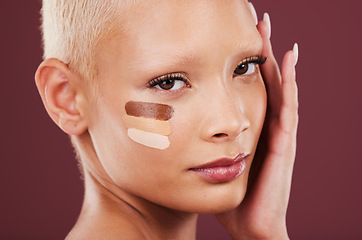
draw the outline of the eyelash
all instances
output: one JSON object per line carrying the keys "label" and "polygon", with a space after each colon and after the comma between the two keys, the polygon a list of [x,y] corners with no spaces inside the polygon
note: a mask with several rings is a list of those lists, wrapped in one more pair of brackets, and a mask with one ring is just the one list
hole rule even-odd
{"label": "eyelash", "polygon": [[260,66],[264,64],[266,61],[267,59],[268,58],[260,55],[256,56],[252,56],[245,59],[240,62],[236,68],[240,67],[242,65],[252,64],[256,64]]}
{"label": "eyelash", "polygon": [[189,81],[187,77],[184,74],[180,73],[170,73],[165,75],[164,75],[151,80],[151,81],[148,82],[148,87],[151,88],[156,86],[166,81],[173,81],[178,80],[183,81],[189,88]]}
{"label": "eyelash", "polygon": [[[185,83],[187,87],[190,87],[189,81],[187,77],[183,74],[181,73],[170,73],[165,75],[155,78],[151,80],[147,83],[147,87],[152,88],[166,81],[178,81],[176,80],[182,81]],[[260,56],[255,56],[249,57],[243,60],[238,64],[237,68],[241,66],[241,65],[252,64],[252,63],[256,64],[260,66],[266,62],[267,58],[259,55]]]}
{"label": "eyelash", "polygon": [[259,65],[261,65],[265,63],[267,59],[268,58],[260,55],[256,56],[249,57],[242,61],[241,62],[239,65],[242,64],[251,63],[255,63]]}

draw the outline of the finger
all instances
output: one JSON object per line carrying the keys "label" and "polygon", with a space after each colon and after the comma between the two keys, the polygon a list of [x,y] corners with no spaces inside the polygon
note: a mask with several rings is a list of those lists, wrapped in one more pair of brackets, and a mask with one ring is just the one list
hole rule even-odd
{"label": "finger", "polygon": [[[269,130],[271,131],[270,136],[273,144],[269,144],[269,150],[271,154],[278,158],[286,159],[286,166],[292,166],[294,161],[296,149],[296,137],[298,121],[298,93],[295,74],[295,70],[296,56],[294,51],[288,51],[284,57],[282,65],[282,83],[281,87],[282,95],[282,101],[278,118],[273,118],[270,123],[272,127]],[[287,159],[293,160],[291,162]]]}
{"label": "finger", "polygon": [[254,5],[250,2],[248,2],[251,13],[255,22],[255,25],[259,24],[258,23],[258,19],[256,11]]}
{"label": "finger", "polygon": [[[268,94],[268,102],[270,111],[274,111],[277,115],[281,102],[281,76],[279,68],[276,60],[273,53],[271,43],[269,38],[270,34],[270,31],[268,22],[264,20],[259,23],[257,27],[263,39],[263,48],[262,55],[267,57],[267,61],[261,66],[261,71],[263,79],[265,83]],[[266,17],[263,18],[266,19]]]}
{"label": "finger", "polygon": [[[280,73],[279,68],[277,62],[273,53],[272,47],[270,39],[271,31],[270,26],[271,28],[270,18],[269,16],[266,12],[264,15],[264,20],[259,22],[257,26],[257,28],[263,40],[263,48],[262,55],[267,57],[268,61],[264,64],[263,65],[263,72],[265,69],[265,73],[263,73],[263,76],[270,77],[278,76],[280,81]],[[273,78],[269,78],[267,79],[271,79]]]}
{"label": "finger", "polygon": [[298,121],[298,91],[297,87],[296,78],[295,65],[297,61],[298,50],[298,46],[296,43],[293,51],[289,51],[285,54],[282,65],[282,102],[280,116],[280,124],[283,130],[284,131],[292,133],[294,135],[296,132]]}

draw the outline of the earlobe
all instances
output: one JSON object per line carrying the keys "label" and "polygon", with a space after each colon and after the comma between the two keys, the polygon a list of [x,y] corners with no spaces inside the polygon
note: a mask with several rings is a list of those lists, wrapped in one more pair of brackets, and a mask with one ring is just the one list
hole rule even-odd
{"label": "earlobe", "polygon": [[66,64],[56,59],[47,59],[41,63],[37,70],[35,77],[36,84],[47,112],[54,122],[65,132],[71,135],[79,135],[88,129],[86,119],[82,116],[80,107],[77,101],[79,98],[80,93],[76,88],[78,80],[76,75],[72,73]]}

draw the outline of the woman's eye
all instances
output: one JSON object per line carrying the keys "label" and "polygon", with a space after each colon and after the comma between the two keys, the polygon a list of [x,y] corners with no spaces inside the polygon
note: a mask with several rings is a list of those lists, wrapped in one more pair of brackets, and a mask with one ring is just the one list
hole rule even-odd
{"label": "woman's eye", "polygon": [[155,78],[148,82],[148,87],[150,88],[154,88],[165,91],[172,91],[181,89],[186,87],[190,87],[189,82],[189,81],[186,75],[182,73],[171,73]]}
{"label": "woman's eye", "polygon": [[156,85],[154,87],[161,90],[177,90],[182,88],[185,87],[186,83],[184,82],[186,81],[173,79],[169,79],[160,82]]}
{"label": "woman's eye", "polygon": [[234,75],[248,75],[253,74],[256,70],[256,65],[258,64],[254,63],[243,63],[239,65],[234,71]]}

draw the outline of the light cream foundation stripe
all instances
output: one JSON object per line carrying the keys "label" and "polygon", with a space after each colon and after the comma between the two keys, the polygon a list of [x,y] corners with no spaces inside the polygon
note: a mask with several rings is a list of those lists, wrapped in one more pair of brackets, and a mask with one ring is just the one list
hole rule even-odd
{"label": "light cream foundation stripe", "polygon": [[127,128],[133,128],[145,131],[162,135],[167,136],[171,134],[171,127],[169,121],[156,120],[156,119],[141,117],[125,116],[124,122]]}
{"label": "light cream foundation stripe", "polygon": [[162,150],[167,149],[170,145],[170,143],[168,137],[162,135],[144,131],[137,129],[131,128],[129,129],[128,130],[128,135],[133,141],[146,146],[149,147],[158,149]]}

